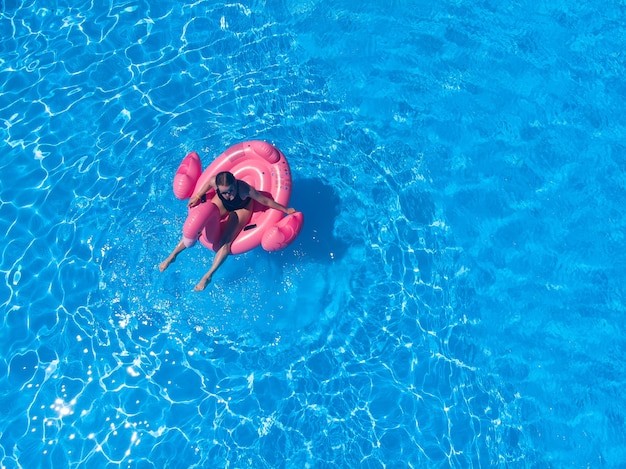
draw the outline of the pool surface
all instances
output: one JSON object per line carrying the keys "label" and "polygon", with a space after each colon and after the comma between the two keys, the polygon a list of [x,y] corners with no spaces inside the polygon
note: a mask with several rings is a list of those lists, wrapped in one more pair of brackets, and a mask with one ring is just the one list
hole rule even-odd
{"label": "pool surface", "polygon": [[[131,1],[118,2],[7,0],[0,2],[0,230],[6,234],[0,250],[0,468],[472,468],[621,467],[626,460],[625,315],[626,83],[623,3],[455,1],[299,0],[220,2]],[[305,213],[304,231],[292,245],[276,254],[258,250],[229,258],[203,293],[192,290],[211,262],[213,253],[197,244],[161,274],[157,267],[179,240],[187,206],[172,195],[172,177],[185,154],[197,150],[205,166],[231,144],[254,139],[270,141],[287,155],[295,181],[290,205]]]}

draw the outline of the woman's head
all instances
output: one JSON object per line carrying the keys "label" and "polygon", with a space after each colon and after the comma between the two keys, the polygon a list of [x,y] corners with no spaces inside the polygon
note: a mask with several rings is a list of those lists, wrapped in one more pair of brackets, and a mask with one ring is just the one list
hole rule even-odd
{"label": "woman's head", "polygon": [[216,181],[216,190],[221,194],[227,198],[232,200],[236,194],[236,180],[233,174],[229,172],[224,171],[217,174],[215,179]]}
{"label": "woman's head", "polygon": [[235,179],[234,175],[230,172],[226,171],[225,171],[218,173],[216,176],[216,185],[219,186],[229,186],[234,185],[236,180]]}

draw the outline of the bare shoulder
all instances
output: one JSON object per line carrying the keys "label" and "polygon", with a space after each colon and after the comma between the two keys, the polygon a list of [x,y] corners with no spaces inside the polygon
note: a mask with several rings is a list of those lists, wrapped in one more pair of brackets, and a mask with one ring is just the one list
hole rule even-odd
{"label": "bare shoulder", "polygon": [[239,180],[238,185],[239,193],[241,197],[246,197],[251,196],[256,193],[256,191],[254,187],[242,180]]}

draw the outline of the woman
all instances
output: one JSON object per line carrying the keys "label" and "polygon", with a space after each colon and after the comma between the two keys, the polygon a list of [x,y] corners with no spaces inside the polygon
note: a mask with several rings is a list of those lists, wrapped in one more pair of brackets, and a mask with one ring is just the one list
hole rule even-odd
{"label": "woman", "polygon": [[[216,205],[219,210],[220,218],[228,217],[212,266],[193,289],[196,291],[202,291],[211,280],[213,275],[230,253],[232,243],[250,219],[252,213],[253,199],[261,204],[281,211],[287,215],[295,212],[295,208],[287,208],[259,192],[244,181],[235,179],[234,175],[229,172],[220,172],[215,177],[211,177],[189,201],[188,206],[192,208],[206,201],[206,193],[213,187],[216,193],[210,202]],[[186,247],[182,239],[165,260],[160,264],[159,268],[162,273],[177,257]]]}

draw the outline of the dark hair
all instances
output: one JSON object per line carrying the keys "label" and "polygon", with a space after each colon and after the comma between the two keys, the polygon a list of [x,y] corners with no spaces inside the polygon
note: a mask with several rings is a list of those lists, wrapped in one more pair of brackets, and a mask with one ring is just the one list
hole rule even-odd
{"label": "dark hair", "polygon": [[215,178],[217,187],[218,186],[230,186],[235,184],[236,180],[233,174],[229,172],[225,171],[218,173]]}

